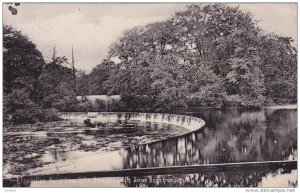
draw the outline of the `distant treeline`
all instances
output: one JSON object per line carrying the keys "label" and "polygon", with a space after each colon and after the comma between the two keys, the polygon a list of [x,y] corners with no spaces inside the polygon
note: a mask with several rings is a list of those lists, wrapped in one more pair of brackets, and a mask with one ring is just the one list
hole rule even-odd
{"label": "distant treeline", "polygon": [[[57,56],[54,48],[51,61],[46,62],[34,44],[20,32],[8,26],[4,26],[3,40],[4,72],[4,119],[14,123],[31,122],[53,119],[56,111],[76,111],[103,110],[112,111],[116,110],[147,111],[169,111],[175,108],[198,107],[219,107],[230,106],[259,107],[264,105],[288,103],[295,103],[297,99],[297,52],[290,37],[284,37],[274,34],[268,34],[259,28],[251,13],[241,11],[238,7],[234,7],[223,4],[194,4],[187,7],[185,11],[175,13],[173,17],[168,20],[134,28],[125,32],[110,48],[107,59],[97,65],[88,75],[77,70],[75,83],[73,77],[74,73],[66,58]],[[98,101],[98,106],[93,105],[88,101],[79,103],[76,99],[76,95],[101,95],[121,95],[121,101],[114,101],[108,102]]]}

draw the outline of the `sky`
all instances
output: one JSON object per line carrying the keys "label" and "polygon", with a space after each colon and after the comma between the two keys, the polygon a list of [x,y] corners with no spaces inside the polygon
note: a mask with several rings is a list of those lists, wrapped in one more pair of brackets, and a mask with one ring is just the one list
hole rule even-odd
{"label": "sky", "polygon": [[[175,12],[185,10],[187,4],[181,3],[159,3],[135,4],[87,3],[83,4],[65,3],[21,3],[21,5],[16,7],[18,11],[17,15],[12,15],[8,8],[9,5],[3,3],[3,24],[10,25],[29,37],[31,41],[35,43],[46,59],[50,57],[54,46],[59,56],[64,56],[71,58],[71,50],[73,45],[76,61],[75,66],[79,69],[89,72],[106,57],[111,44],[119,38],[124,30],[140,25],[146,25],[153,22],[165,20],[173,16]],[[254,3],[248,4],[244,3],[239,5],[242,10],[248,10],[253,14],[255,19],[260,21],[259,26],[267,32],[273,32],[280,35],[289,36],[297,41],[297,3]]]}

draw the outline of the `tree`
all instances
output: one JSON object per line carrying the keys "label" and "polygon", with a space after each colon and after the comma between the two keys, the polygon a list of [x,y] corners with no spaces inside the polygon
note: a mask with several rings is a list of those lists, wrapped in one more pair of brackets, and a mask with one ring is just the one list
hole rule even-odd
{"label": "tree", "polygon": [[76,89],[78,94],[81,96],[82,102],[86,100],[86,97],[89,93],[89,89],[90,85],[89,78],[91,76],[87,75],[84,71],[79,71],[77,76],[77,80],[78,80],[76,85],[77,87]]}
{"label": "tree", "polygon": [[38,94],[35,89],[37,85],[39,75],[41,74],[44,64],[44,60],[41,53],[37,50],[35,45],[26,36],[22,35],[20,31],[17,31],[10,26],[4,25],[3,28],[3,89],[4,93],[11,93],[14,89],[18,89],[25,88],[30,93],[30,97],[36,101]]}
{"label": "tree", "polygon": [[3,86],[4,104],[3,102],[4,110],[4,121],[13,123],[34,122],[41,119],[41,108],[38,102],[40,99],[40,93],[38,89],[39,81],[38,81],[44,66],[44,61],[41,53],[37,50],[35,45],[25,36],[21,34],[21,32],[16,30],[9,26],[4,25],[3,28]]}
{"label": "tree", "polygon": [[51,61],[46,64],[39,78],[41,98],[40,104],[41,104],[43,108],[50,108],[54,107],[60,110],[67,111],[72,109],[72,105],[76,104],[76,95],[74,85],[74,77],[73,73],[74,73],[73,69],[68,67],[68,59],[64,56],[57,56],[56,50],[54,47],[53,51]]}
{"label": "tree", "polygon": [[76,86],[77,88],[76,83],[76,74],[75,61],[73,47],[72,45],[71,60],[72,58],[71,63],[72,69],[73,83],[73,88],[76,95]]}
{"label": "tree", "polygon": [[223,41],[219,41],[230,35],[234,31],[238,29],[251,30],[255,28],[255,23],[252,19],[250,13],[240,11],[238,7],[232,7],[224,4],[218,3],[216,4],[193,4],[189,6],[186,11],[178,12],[176,13],[174,18],[172,19],[174,24],[179,27],[180,31],[181,40],[185,42],[186,46],[189,47],[188,51],[192,53],[197,53],[195,56],[197,60],[201,61],[210,60],[221,60],[229,58],[232,50],[228,47],[224,49],[216,51],[217,47]]}
{"label": "tree", "polygon": [[108,90],[107,86],[105,83],[107,80],[109,76],[112,71],[116,66],[115,66],[114,62],[110,61],[105,59],[99,64],[95,67],[94,67],[88,77],[87,76],[89,83],[89,94],[96,95],[103,95],[107,94]]}
{"label": "tree", "polygon": [[38,121],[43,120],[43,115],[44,117],[43,111],[39,105],[31,100],[29,94],[29,92],[25,89],[16,89],[9,93],[4,95],[3,105],[4,107],[4,121],[7,123],[19,124],[22,123],[34,123]]}
{"label": "tree", "polygon": [[261,37],[261,41],[260,50],[258,54],[262,61],[263,65],[261,66],[261,70],[264,74],[265,78],[266,94],[267,100],[268,98],[268,103],[287,103],[296,102],[297,98],[297,51],[292,45],[293,40],[287,37],[283,37],[273,34],[268,34]]}
{"label": "tree", "polygon": [[252,58],[234,58],[228,61],[231,68],[230,72],[226,75],[226,89],[230,99],[232,95],[235,101],[241,102],[241,105],[248,107],[262,106],[264,104],[265,100],[264,94],[265,92],[264,77],[258,66],[260,65],[254,62],[258,63],[258,61]]}
{"label": "tree", "polygon": [[[108,53],[108,59],[99,65],[87,76],[91,86],[90,93],[96,94],[120,94],[122,98],[122,104],[130,110],[143,110],[147,109],[158,110],[171,110],[172,108],[192,106],[219,107],[228,104],[249,107],[258,107],[271,103],[296,102],[296,74],[297,54],[290,38],[267,34],[259,28],[251,13],[240,10],[239,7],[234,7],[219,3],[213,4],[200,4],[189,5],[186,10],[176,13],[171,19],[133,28],[124,32],[120,38],[112,44]],[[118,62],[112,64],[111,60]]]}

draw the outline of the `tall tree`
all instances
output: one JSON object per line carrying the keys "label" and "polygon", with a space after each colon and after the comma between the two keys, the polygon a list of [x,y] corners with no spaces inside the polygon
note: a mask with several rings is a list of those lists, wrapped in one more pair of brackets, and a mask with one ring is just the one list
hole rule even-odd
{"label": "tall tree", "polygon": [[9,26],[4,25],[3,29],[3,83],[4,93],[9,93],[13,91],[13,89],[21,89],[26,88],[32,98],[35,99],[37,94],[35,88],[37,86],[37,82],[38,78],[42,71],[44,64],[44,60],[41,53],[36,49],[36,45],[31,42],[28,37],[21,34],[21,32],[16,30]]}
{"label": "tall tree", "polygon": [[261,67],[261,70],[264,74],[265,77],[266,95],[269,103],[287,103],[296,102],[297,98],[297,51],[293,45],[293,40],[288,37],[284,37],[273,34],[268,34],[261,37],[260,52],[259,50],[258,55],[261,59],[263,64]]}
{"label": "tall tree", "polygon": [[169,109],[174,107],[197,106],[222,106],[222,104],[234,104],[249,107],[257,107],[273,102],[295,102],[296,96],[296,67],[297,55],[290,38],[267,34],[259,28],[251,13],[240,10],[239,8],[220,3],[212,4],[199,4],[189,5],[186,10],[176,13],[170,20],[153,23],[128,30],[113,44],[109,50],[108,59],[119,59],[119,61],[103,75],[103,70],[91,72],[91,80],[101,79],[99,86],[98,90],[106,90],[110,94],[119,94],[127,101],[128,105],[139,104],[139,101],[148,101],[154,109]]}
{"label": "tall tree", "polygon": [[4,120],[15,123],[28,122],[34,122],[40,118],[41,109],[38,103],[40,99],[40,94],[38,88],[39,83],[38,79],[44,66],[44,61],[41,53],[37,50],[35,45],[25,36],[21,34],[21,32],[16,30],[9,26],[4,25],[3,28],[3,86],[4,104],[3,102],[4,110]]}
{"label": "tall tree", "polygon": [[72,71],[73,79],[73,85],[74,91],[76,94],[76,74],[75,61],[73,47],[72,45],[71,60]]}
{"label": "tall tree", "polygon": [[40,86],[40,93],[42,94],[42,98],[40,102],[43,108],[49,108],[54,107],[60,110],[70,110],[71,106],[76,103],[76,98],[75,100],[76,95],[74,85],[74,80],[73,69],[68,67],[68,59],[64,56],[58,56],[55,48],[54,47],[51,59],[45,66],[39,78]]}

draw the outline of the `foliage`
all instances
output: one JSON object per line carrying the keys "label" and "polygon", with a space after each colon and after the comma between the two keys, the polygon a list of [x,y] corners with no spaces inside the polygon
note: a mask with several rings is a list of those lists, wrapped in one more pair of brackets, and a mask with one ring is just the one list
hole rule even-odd
{"label": "foliage", "polygon": [[68,111],[77,103],[75,90],[72,86],[72,69],[63,66],[67,64],[67,59],[64,57],[57,57],[54,49],[52,61],[47,64],[44,60],[41,53],[37,50],[35,45],[25,36],[11,27],[4,25],[3,36],[3,73],[4,75],[3,84],[4,104],[3,102],[4,112],[4,122],[16,124],[23,123],[34,123],[40,121],[48,121],[57,120],[56,109],[63,111]]}
{"label": "foliage", "polygon": [[268,103],[295,103],[297,98],[297,52],[293,45],[293,41],[291,38],[283,37],[273,34],[269,34],[261,37],[261,49],[258,54],[262,61],[264,65],[261,66],[261,70],[264,74],[265,78],[266,94],[265,94],[268,100]]}
{"label": "foliage", "polygon": [[25,36],[24,36],[19,32],[8,26],[4,25],[3,30],[3,86],[4,104],[3,102],[4,110],[4,122],[20,123],[24,122],[31,123],[40,119],[42,115],[41,107],[38,103],[39,99],[38,84],[38,79],[42,71],[44,65],[44,61],[41,53],[37,50],[35,45]]}
{"label": "foliage", "polygon": [[43,109],[44,113],[43,111],[44,116],[45,114],[44,121],[50,122],[49,121],[51,122],[53,121],[57,121],[61,120],[61,119],[58,114],[58,110],[55,108],[50,108],[48,109]]}
{"label": "foliage", "polygon": [[73,83],[73,78],[72,69],[66,67],[67,61],[66,57],[57,57],[54,49],[52,60],[48,63],[46,63],[41,74],[39,78],[40,91],[42,100],[40,102],[43,108],[49,108],[53,107],[59,110],[64,111],[69,111],[71,106],[76,103],[76,94],[74,90]]}
{"label": "foliage", "polygon": [[35,89],[37,85],[37,80],[43,68],[44,60],[41,53],[37,50],[35,45],[25,36],[24,36],[19,32],[8,26],[4,25],[3,30],[3,93],[9,93],[16,89],[20,89],[25,88],[30,94],[33,99],[37,99],[37,93]]}
{"label": "foliage", "polygon": [[4,94],[4,104],[3,102],[4,110],[4,121],[7,122],[16,124],[23,123],[34,123],[42,119],[43,117],[43,112],[41,108],[38,104],[33,102],[30,98],[29,93],[25,90],[27,89],[15,89],[15,90],[8,94]]}
{"label": "foliage", "polygon": [[200,106],[214,106],[220,107],[226,104],[234,104],[247,107],[258,107],[273,102],[296,102],[296,67],[297,55],[291,39],[270,34],[266,34],[257,26],[256,21],[252,19],[251,13],[242,11],[237,7],[228,6],[224,4],[193,4],[187,7],[187,11],[177,12],[174,17],[166,21],[153,23],[146,26],[135,27],[131,30],[127,30],[120,39],[113,44],[109,52],[109,59],[119,58],[120,62],[114,65],[116,69],[112,71],[106,83],[109,93],[120,94],[128,107],[139,106],[140,98],[147,98],[151,108],[155,110],[169,110],[175,107]]}

